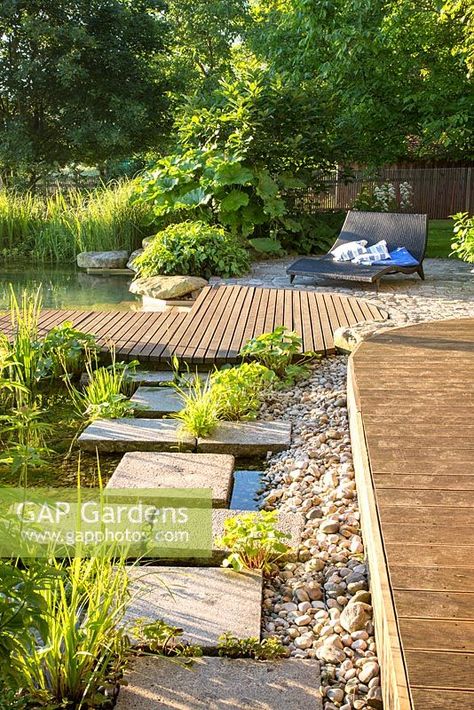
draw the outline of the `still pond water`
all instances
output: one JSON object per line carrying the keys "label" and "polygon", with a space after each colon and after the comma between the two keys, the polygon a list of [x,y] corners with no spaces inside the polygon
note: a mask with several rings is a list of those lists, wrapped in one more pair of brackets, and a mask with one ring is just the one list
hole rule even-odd
{"label": "still pond water", "polygon": [[141,302],[128,289],[131,279],[128,275],[106,276],[89,275],[71,266],[50,266],[22,264],[0,268],[0,310],[7,308],[9,301],[9,283],[19,296],[24,289],[34,290],[42,285],[43,301],[43,307],[48,308],[83,309],[92,309],[97,310],[114,309],[127,310],[140,308]]}

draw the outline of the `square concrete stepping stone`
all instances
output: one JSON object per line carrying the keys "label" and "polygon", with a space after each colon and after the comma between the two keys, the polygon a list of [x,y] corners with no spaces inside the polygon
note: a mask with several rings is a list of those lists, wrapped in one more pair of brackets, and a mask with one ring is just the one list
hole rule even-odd
{"label": "square concrete stepping stone", "polygon": [[126,677],[129,685],[120,688],[116,710],[154,710],[158,708],[176,710],[322,710],[322,699],[319,691],[320,681],[320,664],[312,659],[282,659],[274,661],[257,661],[250,659],[235,659],[215,657],[203,657],[193,660],[192,666],[188,666],[176,659],[143,656],[135,659]]}
{"label": "square concrete stepping stone", "polygon": [[184,406],[183,401],[174,387],[150,387],[140,386],[133,395],[130,400],[133,405],[137,406],[135,413],[135,417],[152,418],[160,418],[166,415],[180,411]]}
{"label": "square concrete stepping stone", "polygon": [[170,420],[122,418],[97,420],[87,427],[77,440],[81,449],[88,451],[98,450],[112,453],[134,451],[168,451],[172,450],[187,451],[195,450],[196,439],[180,431],[178,421]]}
{"label": "square concrete stepping stone", "polygon": [[130,567],[132,601],[126,613],[125,624],[139,618],[149,619],[151,623],[157,619],[162,619],[169,624],[183,629],[183,639],[199,646],[206,650],[216,650],[219,636],[228,631],[240,638],[246,638],[250,636],[260,637],[262,589],[262,576],[259,571],[240,573],[222,568],[165,567]]}
{"label": "square concrete stepping stone", "polygon": [[[141,386],[153,387],[170,385],[174,380],[174,373],[170,370],[151,371],[137,370],[136,372],[127,374],[126,378],[136,383]],[[192,370],[188,373],[182,373],[181,378],[184,384],[192,379],[196,373]],[[197,372],[199,378],[204,381],[209,377],[210,372]]]}
{"label": "square concrete stepping stone", "polygon": [[198,438],[198,451],[205,452],[227,453],[242,457],[264,455],[268,452],[278,452],[286,450],[291,445],[291,423],[277,421],[243,421],[241,422],[221,422],[209,438]]}
{"label": "square concrete stepping stone", "polygon": [[234,457],[227,455],[215,454],[169,453],[141,452],[135,451],[126,453],[118,465],[108,483],[106,488],[212,488],[212,506],[225,508],[228,504],[232,493],[234,462]]}

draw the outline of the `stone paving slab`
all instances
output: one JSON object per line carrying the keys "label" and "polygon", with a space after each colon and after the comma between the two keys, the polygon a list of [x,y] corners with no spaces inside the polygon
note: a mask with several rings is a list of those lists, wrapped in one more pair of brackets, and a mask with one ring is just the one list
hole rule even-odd
{"label": "stone paving slab", "polygon": [[251,659],[236,659],[209,657],[197,658],[190,667],[173,659],[143,656],[136,659],[127,677],[129,685],[121,687],[116,710],[154,710],[158,708],[173,710],[322,710],[322,702],[319,690],[320,680],[320,667],[317,661],[310,659],[282,659],[275,661],[255,661]]}
{"label": "stone paving slab", "polygon": [[207,454],[155,452],[142,452],[134,451],[125,454],[115,470],[107,485],[107,488],[212,488],[212,500],[213,506],[225,508],[229,503],[233,484],[234,457],[229,455],[215,454]]}
{"label": "stone paving slab", "polygon": [[133,405],[137,406],[135,412],[135,416],[141,418],[160,418],[165,415],[175,413],[184,408],[183,400],[174,387],[163,387],[139,386],[130,400]]}
{"label": "stone paving slab", "polygon": [[172,450],[187,451],[194,450],[196,443],[195,438],[179,431],[179,421],[170,420],[123,418],[119,419],[98,419],[87,427],[77,440],[81,449],[88,451],[98,450],[103,452],[112,453],[134,451],[168,451]]}
{"label": "stone paving slab", "polygon": [[227,453],[243,457],[264,455],[268,452],[279,452],[288,449],[291,443],[291,423],[276,421],[243,421],[241,422],[221,422],[211,436],[205,439],[199,438],[197,443],[198,451],[203,452]]}
{"label": "stone paving slab", "polygon": [[262,575],[260,571],[238,573],[228,569],[219,568],[167,567],[130,567],[132,601],[127,611],[125,619],[126,624],[140,618],[146,618],[152,622],[160,618],[169,624],[183,629],[183,640],[199,645],[206,651],[216,650],[219,636],[228,631],[239,638],[260,637],[262,590]]}
{"label": "stone paving slab", "polygon": [[[156,386],[161,386],[169,384],[174,381],[174,375],[173,371],[160,370],[154,371],[137,370],[135,373],[130,372],[125,377],[141,386],[151,387]],[[181,373],[181,379],[183,384],[192,380],[196,373],[191,370],[189,373]],[[199,378],[204,381],[209,377],[210,372],[197,372]]]}

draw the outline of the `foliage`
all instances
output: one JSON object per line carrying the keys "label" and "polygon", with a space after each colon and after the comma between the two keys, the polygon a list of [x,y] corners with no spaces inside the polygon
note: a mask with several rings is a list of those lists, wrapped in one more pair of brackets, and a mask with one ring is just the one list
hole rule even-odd
{"label": "foliage", "polygon": [[283,378],[288,374],[288,368],[291,364],[295,356],[302,353],[302,339],[296,332],[290,331],[284,326],[278,326],[272,333],[266,333],[255,337],[248,341],[240,351],[240,355],[245,358],[250,358],[259,362],[268,368],[274,371],[278,377]]}
{"label": "foliage", "polygon": [[386,182],[379,185],[369,185],[362,188],[352,204],[352,209],[360,211],[397,212],[402,212],[408,210],[412,207],[411,199],[413,191],[412,186],[407,182],[402,182],[399,187],[399,195],[393,183]]}
{"label": "foliage", "polygon": [[9,655],[9,672],[11,680],[35,707],[69,706],[76,707],[96,707],[108,702],[121,676],[129,650],[129,643],[121,624],[129,596],[127,571],[123,560],[111,561],[101,556],[88,559],[75,557],[67,565],[54,560],[44,564],[47,577],[43,583],[27,589],[26,605],[19,608],[28,623],[22,630],[12,629],[16,644],[10,642]]}
{"label": "foliage", "polygon": [[193,657],[202,656],[202,649],[197,645],[184,641],[180,638],[183,633],[182,629],[170,625],[164,621],[159,619],[151,623],[146,619],[137,619],[129,630],[134,639],[136,647],[143,648],[148,652],[183,657]]}
{"label": "foliage", "polygon": [[468,212],[458,213],[452,217],[455,221],[453,232],[454,236],[452,243],[453,253],[463,260],[470,263],[474,263],[474,216],[469,216]]}
{"label": "foliage", "polygon": [[347,211],[340,210],[310,213],[306,212],[306,208],[301,202],[301,197],[295,196],[292,202],[292,211],[302,228],[297,234],[291,233],[282,234],[280,237],[283,248],[289,251],[296,251],[300,254],[319,254],[326,253],[334,243],[342,227]]}
{"label": "foliage", "polygon": [[88,0],[23,0],[2,4],[0,15],[0,93],[1,97],[0,122],[0,162],[5,174],[25,170],[32,186],[39,175],[52,166],[81,161],[95,165],[111,157],[127,157],[135,151],[149,148],[161,139],[168,124],[166,92],[169,88],[166,73],[161,70],[166,50],[167,27],[160,0],[143,0],[133,3],[122,0],[99,0],[91,4]]}
{"label": "foliage", "polygon": [[263,365],[255,362],[251,363],[245,363],[238,366],[216,371],[211,376],[210,380],[213,395],[220,403],[220,418],[226,420],[235,420],[254,419],[258,414],[265,389],[272,385],[275,378],[274,372]]}
{"label": "foliage", "polygon": [[283,532],[278,529],[277,511],[261,511],[257,513],[242,514],[224,520],[224,533],[219,542],[220,546],[229,550],[229,554],[222,564],[226,567],[231,567],[237,571],[248,569],[261,569],[265,574],[271,570],[272,565],[288,553],[290,548],[284,541],[289,538],[288,534]]}
{"label": "foliage", "polygon": [[243,639],[233,636],[229,631],[219,637],[218,642],[218,650],[219,656],[234,658],[252,658],[256,660],[273,660],[287,656],[287,650],[276,637],[271,637],[265,638],[261,641],[255,637],[251,637]]}
{"label": "foliage", "polygon": [[128,378],[129,372],[135,369],[137,362],[125,363],[116,362],[114,353],[112,350],[112,362],[110,366],[97,367],[97,359],[91,352],[86,352],[85,370],[88,381],[83,391],[78,390],[71,382],[69,376],[67,380],[68,388],[77,411],[91,421],[101,418],[112,419],[132,416],[137,407],[128,398],[130,384]]}
{"label": "foliage", "polygon": [[134,189],[131,182],[124,180],[87,192],[72,189],[44,198],[27,193],[23,194],[9,190],[0,191],[0,252],[9,257],[13,255],[30,259],[57,262],[73,261],[79,252],[125,249],[131,252],[140,245],[142,238],[149,235],[152,229],[147,223],[150,219],[148,206],[143,204],[132,204],[131,197]]}
{"label": "foliage", "polygon": [[179,420],[183,430],[196,437],[205,437],[210,435],[217,425],[221,415],[220,404],[219,400],[214,396],[209,380],[203,382],[197,374],[191,380],[187,389],[176,386],[176,389],[182,400],[184,405],[182,410],[172,416]]}
{"label": "foliage", "polygon": [[209,278],[212,274],[224,277],[238,276],[247,270],[249,265],[249,258],[245,249],[221,227],[214,227],[201,221],[187,222],[171,225],[156,234],[146,247],[143,253],[136,257],[134,264],[138,271],[140,277],[153,276],[159,274],[181,274],[202,276]]}
{"label": "foliage", "polygon": [[467,67],[472,66],[472,14],[468,0],[449,0],[445,6],[433,0],[421,3],[416,0],[356,0],[314,3],[308,0],[266,0],[254,3],[255,28],[252,45],[259,57],[266,60],[274,72],[289,78],[293,85],[310,88],[327,109],[323,121],[338,162],[377,165],[396,162],[403,157],[460,159],[472,153],[473,131],[471,97]]}
{"label": "foliage", "polygon": [[46,359],[46,366],[52,378],[59,378],[65,371],[72,375],[79,375],[84,370],[86,353],[95,353],[98,349],[95,336],[87,334],[75,329],[71,321],[67,321],[52,328],[43,339],[43,355]]}

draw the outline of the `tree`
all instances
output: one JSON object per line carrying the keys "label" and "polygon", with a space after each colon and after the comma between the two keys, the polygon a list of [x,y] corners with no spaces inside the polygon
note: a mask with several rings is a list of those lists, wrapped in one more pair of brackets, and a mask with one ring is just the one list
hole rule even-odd
{"label": "tree", "polygon": [[326,105],[332,105],[334,148],[341,161],[379,164],[409,157],[438,157],[457,158],[473,153],[472,88],[466,70],[468,35],[461,20],[462,5],[467,15],[468,0],[452,0],[450,12],[443,12],[436,0],[263,0],[254,9],[259,32],[254,34],[254,50],[269,62],[274,69],[297,84],[313,85],[315,93],[326,97]]}
{"label": "tree", "polygon": [[163,68],[167,28],[160,0],[5,0],[0,11],[0,163],[4,171],[18,172],[24,166],[33,184],[41,172],[75,161],[97,164],[111,157],[120,158],[158,144],[169,125],[165,93],[168,87]]}

